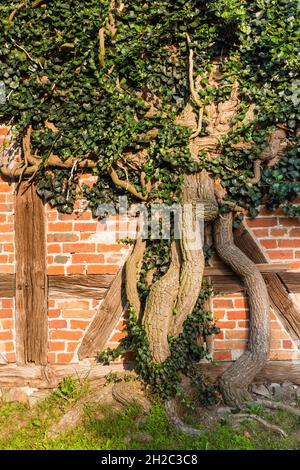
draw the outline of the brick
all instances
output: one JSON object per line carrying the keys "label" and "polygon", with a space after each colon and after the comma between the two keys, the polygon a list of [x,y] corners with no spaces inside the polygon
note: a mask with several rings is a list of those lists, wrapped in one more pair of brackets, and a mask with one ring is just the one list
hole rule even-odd
{"label": "brick", "polygon": [[12,318],[12,310],[10,309],[1,309],[0,312],[0,318],[6,318],[4,319],[11,318]]}
{"label": "brick", "polygon": [[293,349],[293,345],[292,341],[288,340],[283,340],[283,348],[286,349]]}
{"label": "brick", "polygon": [[54,257],[54,262],[60,264],[65,264],[69,261],[69,257],[68,256],[64,256],[58,255]]}
{"label": "brick", "polygon": [[86,266],[84,265],[69,265],[71,266],[67,266],[66,271],[67,269],[67,274],[85,274],[86,272]]}
{"label": "brick", "polygon": [[268,255],[270,258],[271,259],[293,259],[293,251],[289,250],[279,250],[275,251],[268,251]]}
{"label": "brick", "polygon": [[276,237],[285,236],[287,233],[287,229],[279,228],[273,228],[272,230],[271,228],[270,235]]}
{"label": "brick", "polygon": [[[300,269],[300,261],[298,262],[297,260],[296,262],[292,262],[290,265],[290,269]],[[300,252],[296,252],[295,255],[297,258],[297,253],[299,258],[300,258]]]}
{"label": "brick", "polygon": [[300,237],[300,228],[294,228],[290,230],[289,236],[292,237]]}
{"label": "brick", "polygon": [[277,248],[277,244],[278,242],[277,240],[263,239],[261,241],[260,239],[260,244],[264,247],[268,249],[272,249]]}
{"label": "brick", "polygon": [[218,321],[216,324],[217,327],[221,329],[230,329],[235,328],[236,324],[235,322],[231,321]]}
{"label": "brick", "polygon": [[15,270],[14,266],[6,265],[2,266],[0,266],[0,273],[3,274],[14,274],[14,268]]}
{"label": "brick", "polygon": [[55,223],[48,223],[48,232],[72,232],[73,228],[73,224],[72,223],[68,223],[59,222]]}
{"label": "brick", "polygon": [[13,340],[13,335],[11,331],[0,331],[0,341],[4,341]]}
{"label": "brick", "polygon": [[95,253],[96,249],[96,245],[95,244],[83,243],[76,243],[78,244],[72,243],[67,243],[63,245],[63,252],[66,253],[66,252],[71,253]]}
{"label": "brick", "polygon": [[63,341],[49,341],[48,347],[49,351],[64,351],[65,349],[65,342]]}
{"label": "brick", "polygon": [[274,329],[281,330],[282,328],[282,327],[278,322],[274,321],[272,321],[271,324],[271,328]]}
{"label": "brick", "polygon": [[289,339],[289,335],[283,329],[281,330],[271,330],[271,338],[274,339]]}
{"label": "brick", "polygon": [[14,327],[14,323],[12,319],[4,319],[2,320],[1,321],[1,325],[3,330],[9,330],[13,328]]}
{"label": "brick", "polygon": [[59,353],[61,354],[57,354],[57,362],[60,363],[66,363],[70,362],[73,358],[73,354],[71,353]]}
{"label": "brick", "polygon": [[225,339],[224,335],[224,331],[219,332],[221,333],[215,334],[214,338],[217,339]]}
{"label": "brick", "polygon": [[241,350],[245,349],[246,345],[246,341],[244,340],[218,340],[214,342],[214,346],[216,350],[233,350],[231,349]]}
{"label": "brick", "polygon": [[70,323],[70,328],[73,329],[77,329],[84,330],[88,327],[90,323],[89,321],[77,320],[71,320]]}
{"label": "brick", "polygon": [[13,234],[9,234],[9,233],[6,234],[0,233],[0,242],[3,243],[8,243],[13,242],[14,238]]}
{"label": "brick", "polygon": [[49,323],[50,328],[55,329],[60,329],[67,328],[67,322],[64,320],[51,320]]}
{"label": "brick", "polygon": [[252,227],[257,228],[268,227],[272,227],[277,225],[277,222],[275,218],[267,218],[259,217],[255,219],[248,219],[247,221],[247,225],[252,228]]}
{"label": "brick", "polygon": [[57,300],[56,304],[59,309],[88,309],[90,305],[88,300]]}
{"label": "brick", "polygon": [[103,253],[104,252],[118,252],[125,249],[129,249],[129,247],[128,245],[120,244],[98,244],[97,247],[97,252]]}
{"label": "brick", "polygon": [[80,319],[87,318],[92,318],[95,313],[95,311],[93,310],[88,310],[84,311],[80,310],[62,310],[61,313],[62,317],[65,318],[76,318]]}
{"label": "brick", "polygon": [[248,334],[248,330],[240,330],[235,329],[227,331],[226,330],[225,335],[226,339],[244,339],[248,338],[249,332]]}
{"label": "brick", "polygon": [[213,307],[216,308],[226,309],[227,308],[234,308],[233,301],[229,299],[214,299],[213,302]]}
{"label": "brick", "polygon": [[13,308],[13,305],[14,303],[12,299],[2,299],[2,307],[5,308]]}
{"label": "brick", "polygon": [[63,275],[65,273],[64,268],[64,266],[48,266],[47,269],[47,274],[50,275]]}
{"label": "brick", "polygon": [[112,336],[113,337],[109,340],[113,342],[118,342],[127,336],[127,333],[125,332],[117,332]]}
{"label": "brick", "polygon": [[215,319],[224,319],[225,315],[225,310],[213,310],[213,314]]}
{"label": "brick", "polygon": [[299,218],[295,218],[297,217],[293,218],[281,218],[279,219],[279,223],[283,226],[291,227],[300,226],[300,222]]}
{"label": "brick", "polygon": [[113,274],[118,272],[120,268],[119,266],[113,265],[88,265],[87,268],[87,273],[90,274]]}
{"label": "brick", "polygon": [[270,360],[291,360],[293,356],[293,352],[292,351],[280,350],[273,350],[270,352],[269,359]]}
{"label": "brick", "polygon": [[239,321],[237,324],[238,327],[241,328],[248,328],[249,326],[249,321],[245,320],[246,321]]}
{"label": "brick", "polygon": [[300,246],[300,239],[286,239],[282,240],[278,240],[278,245],[279,247],[288,248],[299,248]]}
{"label": "brick", "polygon": [[54,234],[48,234],[47,240],[49,243],[54,242],[54,243],[65,242],[74,242],[78,241],[78,235],[77,235],[73,233],[58,233]]}
{"label": "brick", "polygon": [[234,310],[232,311],[228,311],[227,314],[227,318],[230,320],[240,320],[249,318],[249,312],[244,310]]}
{"label": "brick", "polygon": [[59,309],[49,309],[48,312],[48,317],[51,318],[58,318],[60,316],[61,312]]}
{"label": "brick", "polygon": [[232,355],[230,351],[215,351],[213,354],[213,360],[218,361],[231,361],[232,359]]}
{"label": "brick", "polygon": [[75,213],[69,214],[65,214],[59,213],[58,216],[58,220],[63,221],[68,221],[75,220],[76,216],[75,217]]}
{"label": "brick", "polygon": [[51,363],[55,363],[56,361],[56,354],[54,353],[48,353],[48,362]]}
{"label": "brick", "polygon": [[234,299],[234,307],[238,309],[247,309],[249,307],[248,302],[248,300],[244,298],[239,298],[241,299]]}
{"label": "brick", "polygon": [[50,331],[50,338],[53,339],[72,340],[79,340],[82,336],[82,332],[80,331],[59,330],[58,330],[54,330]]}
{"label": "brick", "polygon": [[3,247],[3,251],[7,253],[14,253],[14,246],[13,244],[9,244],[5,243],[1,246]]}
{"label": "brick", "polygon": [[71,353],[75,352],[76,348],[77,348],[79,343],[77,342],[67,342],[67,352],[73,352]]}
{"label": "brick", "polygon": [[282,347],[282,341],[280,340],[271,340],[271,349],[281,349]]}
{"label": "brick", "polygon": [[269,229],[254,229],[253,232],[254,236],[258,238],[264,237],[268,237],[269,235]]}
{"label": "brick", "polygon": [[48,244],[48,253],[51,254],[61,253],[62,249],[61,245],[57,244]]}
{"label": "brick", "polygon": [[10,363],[15,363],[16,361],[16,356],[15,352],[8,352],[5,354],[6,360]]}
{"label": "brick", "polygon": [[74,231],[87,232],[95,232],[97,231],[97,227],[99,224],[99,222],[97,221],[91,221],[89,222],[75,222],[74,227]]}
{"label": "brick", "polygon": [[4,127],[0,127],[0,136],[8,136],[10,132],[10,130],[8,128]]}
{"label": "brick", "polygon": [[14,350],[14,342],[10,341],[11,342],[7,342],[1,341],[0,344],[0,351],[7,352],[13,352]]}
{"label": "brick", "polygon": [[47,214],[47,220],[50,221],[56,221],[57,219],[57,213],[55,212],[51,212]]}
{"label": "brick", "polygon": [[72,257],[72,263],[78,264],[85,263],[92,263],[90,264],[99,263],[104,263],[104,255],[100,254],[74,254]]}

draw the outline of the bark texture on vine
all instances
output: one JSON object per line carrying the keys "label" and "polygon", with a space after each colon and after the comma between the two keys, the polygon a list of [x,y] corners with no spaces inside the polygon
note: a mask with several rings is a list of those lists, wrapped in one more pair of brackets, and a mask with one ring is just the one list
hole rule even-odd
{"label": "bark texture on vine", "polygon": [[245,285],[249,300],[250,314],[250,319],[249,338],[247,350],[226,370],[220,379],[219,383],[221,392],[226,403],[231,406],[239,406],[243,401],[251,399],[248,391],[248,387],[255,377],[267,362],[270,348],[270,323],[269,319],[270,307],[270,303],[266,285],[261,274],[254,263],[234,244],[232,226],[232,214],[229,213],[218,218],[214,226],[214,234],[215,246],[219,256],[227,264],[242,278]]}
{"label": "bark texture on vine", "polygon": [[168,334],[178,292],[179,286],[179,261],[177,243],[173,241],[171,251],[171,262],[167,273],[155,282],[152,286],[149,293],[146,304],[143,319],[143,323],[146,330],[153,359],[155,363],[163,362],[170,354],[170,350],[168,340]]}
{"label": "bark texture on vine", "polygon": [[215,219],[218,213],[218,206],[214,194],[213,184],[207,172],[204,170],[200,173],[185,176],[182,192],[182,219],[180,225],[180,240],[181,256],[182,260],[181,265],[179,290],[175,309],[176,313],[170,329],[171,336],[177,336],[182,332],[183,324],[187,317],[193,310],[200,294],[205,263],[203,249],[203,237],[204,221],[210,221]]}

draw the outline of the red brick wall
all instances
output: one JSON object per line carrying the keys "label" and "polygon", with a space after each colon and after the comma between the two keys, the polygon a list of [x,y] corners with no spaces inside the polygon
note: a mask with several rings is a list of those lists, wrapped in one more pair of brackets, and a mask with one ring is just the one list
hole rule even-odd
{"label": "red brick wall", "polygon": [[[73,215],[60,214],[54,209],[46,206],[47,229],[48,275],[95,274],[116,273],[124,263],[130,248],[116,241],[135,233],[135,223],[127,220],[111,217],[103,223],[92,218],[90,211],[85,211],[85,201],[77,201]],[[102,302],[88,298],[79,299],[62,298],[58,295],[50,294],[49,299],[49,362],[54,363],[78,362],[77,352],[84,335]],[[248,225],[264,250],[270,262],[288,262],[294,270],[300,270],[300,219],[291,219],[278,212],[269,212],[263,209],[256,220],[247,220]],[[248,334],[248,309],[247,300],[241,294],[217,296],[213,301],[214,314],[222,331],[214,340],[213,358],[218,361],[235,359],[245,350]],[[14,246],[14,195],[15,185],[7,182],[0,177],[0,273],[15,273]],[[272,311],[272,340],[270,360],[300,360],[300,352],[296,343],[290,336],[275,313]],[[15,362],[14,321],[14,299],[0,298],[0,353],[9,362]],[[107,346],[115,347],[124,334],[124,321],[120,317],[120,322],[112,333]],[[91,185],[94,177],[85,177],[84,182]],[[0,126],[0,146],[4,138],[4,133]]]}

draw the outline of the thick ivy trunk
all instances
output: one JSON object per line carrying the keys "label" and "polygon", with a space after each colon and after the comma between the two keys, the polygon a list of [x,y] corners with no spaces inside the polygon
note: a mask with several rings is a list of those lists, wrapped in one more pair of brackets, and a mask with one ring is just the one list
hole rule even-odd
{"label": "thick ivy trunk", "polygon": [[182,208],[180,228],[179,254],[177,245],[173,241],[172,250],[172,260],[168,272],[151,287],[144,313],[143,322],[148,335],[151,353],[155,362],[163,362],[170,353],[168,341],[168,335],[177,336],[182,332],[183,324],[188,315],[192,312],[199,296],[202,282],[204,267],[203,241],[201,235],[201,224],[204,220],[212,220],[218,215],[218,206],[215,199],[213,185],[206,171],[199,173],[185,176],[182,192]]}
{"label": "thick ivy trunk", "polygon": [[170,354],[168,339],[168,334],[178,292],[179,288],[179,262],[176,242],[172,242],[171,262],[167,273],[154,283],[150,290],[146,303],[143,321],[147,333],[150,349],[154,362],[159,363],[164,361]]}
{"label": "thick ivy trunk", "polygon": [[265,365],[267,361],[270,348],[270,323],[269,318],[270,304],[266,285],[262,276],[254,263],[234,244],[232,228],[232,214],[230,213],[219,217],[214,226],[214,239],[216,249],[219,255],[243,280],[248,294],[250,311],[250,326],[248,348],[237,361],[230,366],[222,376],[219,382],[221,392],[226,403],[232,406],[238,406],[244,401],[250,398],[248,387],[255,377]]}

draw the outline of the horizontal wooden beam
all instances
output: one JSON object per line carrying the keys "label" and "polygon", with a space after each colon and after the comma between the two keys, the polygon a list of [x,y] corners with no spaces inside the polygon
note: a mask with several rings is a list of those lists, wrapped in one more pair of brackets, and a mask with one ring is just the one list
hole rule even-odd
{"label": "horizontal wooden beam", "polygon": [[115,278],[115,274],[96,274],[94,275],[71,275],[67,276],[59,275],[48,276],[49,295],[58,298],[89,298],[100,299],[104,298],[106,292]]}
{"label": "horizontal wooden beam", "polygon": [[[114,274],[98,274],[93,275],[71,275],[67,276],[61,275],[54,275],[48,276],[49,290],[50,297],[63,298],[86,298],[103,299],[107,290],[115,278]],[[243,284],[240,279],[230,270],[225,267],[205,267],[205,276],[209,278],[216,291],[227,293],[236,293],[244,290]],[[287,265],[281,264],[274,264],[269,265],[265,263],[263,264],[257,264],[260,270],[265,276],[269,273],[277,273],[288,291],[292,293],[300,293],[300,272],[285,271]],[[15,274],[0,274],[0,298],[11,298],[15,296]]]}
{"label": "horizontal wooden beam", "polygon": [[[284,273],[290,269],[290,263],[261,263],[256,265],[261,273]],[[212,266],[205,267],[204,272],[205,276],[230,276],[234,275],[233,271],[225,266]],[[296,274],[300,274],[300,273],[294,273]],[[300,276],[297,278],[300,279]]]}
{"label": "horizontal wooden beam", "polygon": [[26,386],[43,389],[49,389],[54,388],[67,376],[73,376],[76,378],[81,379],[96,380],[105,377],[109,372],[114,371],[120,372],[132,369],[132,365],[116,364],[112,364],[108,366],[83,364],[56,364],[44,366],[34,365],[21,366],[14,364],[8,364],[4,365],[0,365],[0,388],[21,387]]}
{"label": "horizontal wooden beam", "polygon": [[[278,383],[289,382],[300,385],[300,362],[293,363],[288,361],[269,361],[263,369],[258,374],[254,379],[254,383],[269,383],[274,382]],[[211,379],[212,381],[216,381],[222,374],[233,362],[223,362],[216,366],[209,363],[199,363],[197,366],[201,372]]]}
{"label": "horizontal wooden beam", "polygon": [[0,274],[0,298],[11,298],[15,296],[15,274]]}
{"label": "horizontal wooden beam", "polygon": [[[0,387],[17,387],[26,386],[49,389],[56,387],[61,380],[66,376],[73,376],[77,378],[86,378],[92,381],[100,379],[112,371],[118,371],[120,372],[132,369],[132,364],[112,364],[109,366],[82,364],[72,364],[60,365],[58,364],[43,366],[30,365],[26,366],[18,366],[14,364],[9,364],[5,365],[0,365]],[[274,382],[281,383],[285,381],[300,385],[300,362],[278,361],[269,361],[263,369],[257,376],[254,381],[256,383],[269,383]],[[224,372],[231,362],[228,362],[215,365],[208,363],[200,363],[197,367],[206,375],[214,381]]]}

